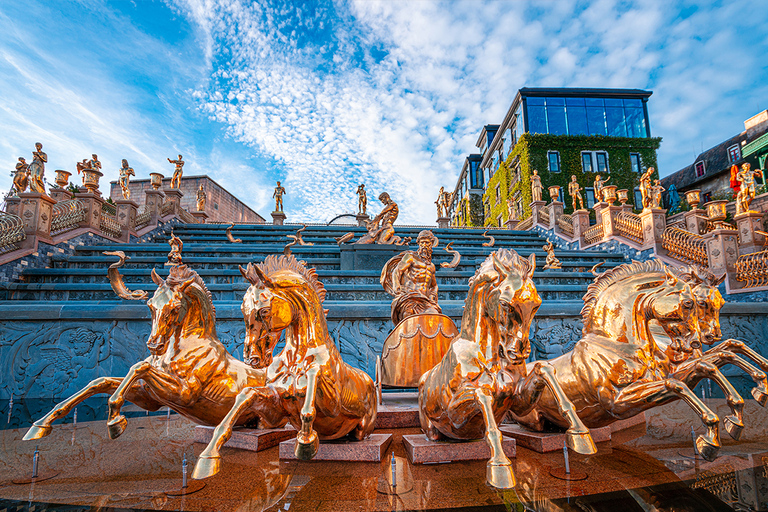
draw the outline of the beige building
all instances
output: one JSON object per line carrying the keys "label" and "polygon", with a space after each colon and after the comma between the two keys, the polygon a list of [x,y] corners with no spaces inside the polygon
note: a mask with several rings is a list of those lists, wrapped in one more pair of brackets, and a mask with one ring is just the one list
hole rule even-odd
{"label": "beige building", "polygon": [[[181,206],[191,212],[196,211],[196,196],[198,188],[202,184],[207,197],[205,211],[209,216],[206,222],[239,222],[261,224],[265,223],[265,219],[216,182],[206,175],[182,176],[180,191],[184,194],[181,200]],[[132,200],[139,204],[139,210],[143,209],[145,198],[145,190],[151,188],[149,179],[130,180],[129,186]],[[110,196],[114,199],[122,198],[121,189],[116,180],[110,183]],[[163,179],[163,189],[170,188],[171,177]]]}

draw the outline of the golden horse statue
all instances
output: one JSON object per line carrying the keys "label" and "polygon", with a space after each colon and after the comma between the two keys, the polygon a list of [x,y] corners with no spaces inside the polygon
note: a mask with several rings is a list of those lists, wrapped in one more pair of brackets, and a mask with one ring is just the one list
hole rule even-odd
{"label": "golden horse statue", "polygon": [[[183,264],[170,267],[169,277],[163,281],[152,269],[152,279],[159,286],[147,303],[152,313],[152,329],[147,344],[150,354],[148,358],[132,366],[125,377],[101,377],[94,380],[80,391],[62,402],[41,419],[35,422],[23,438],[29,440],[44,437],[52,431],[51,423],[67,414],[79,403],[91,396],[101,393],[110,393],[108,427],[110,438],[116,438],[126,429],[127,419],[119,412],[126,399],[147,410],[154,411],[165,405],[197,423],[217,426],[233,407],[239,392],[246,388],[264,386],[266,373],[232,357],[217,337],[215,323],[215,312],[210,293],[202,279],[195,271]],[[258,421],[257,411],[249,411],[238,418],[237,425],[257,426]]]}
{"label": "golden horse statue", "polygon": [[469,281],[469,290],[464,309],[460,332],[439,364],[424,374],[419,383],[419,407],[421,427],[429,439],[436,441],[444,438],[470,440],[485,437],[493,455],[487,465],[488,484],[498,488],[512,488],[516,484],[511,463],[503,452],[500,432],[497,425],[509,410],[523,416],[533,407],[545,386],[556,397],[562,421],[568,425],[567,440],[570,447],[580,453],[591,454],[597,451],[588,430],[581,421],[556,380],[554,368],[548,362],[536,362],[528,368],[524,362],[530,353],[529,333],[532,320],[542,301],[531,278],[535,269],[535,254],[526,260],[512,250],[501,249],[489,255]]}
{"label": "golden horse statue", "polygon": [[201,454],[192,478],[206,478],[216,473],[220,465],[220,450],[231,434],[231,430],[243,414],[258,414],[268,426],[276,426],[288,421],[298,430],[295,453],[300,460],[311,460],[317,452],[320,440],[332,440],[347,436],[361,441],[372,433],[376,417],[377,403],[373,380],[364,372],[345,363],[328,332],[323,305],[325,290],[313,269],[308,269],[292,255],[277,257],[270,254],[264,262],[256,265],[250,264],[241,272],[251,284],[245,295],[242,306],[246,324],[246,355],[261,366],[268,361],[281,332],[285,331],[285,347],[266,369],[266,382],[241,390],[232,408],[215,430],[211,441]]}
{"label": "golden horse statue", "polygon": [[[709,460],[715,457],[720,446],[718,426],[719,419],[689,388],[702,378],[711,378],[723,387],[734,414],[726,420],[726,428],[733,436],[741,421],[742,399],[714,365],[699,361],[696,356],[701,334],[694,288],[702,283],[689,272],[675,272],[659,260],[621,265],[600,275],[589,285],[582,313],[584,326],[582,338],[571,352],[549,361],[555,368],[563,389],[574,404],[585,424],[591,428],[604,426],[678,399],[683,399],[698,412],[708,432],[698,437],[696,443],[700,453]],[[555,398],[545,390],[535,408],[525,416],[514,415],[518,422],[531,429],[543,430],[549,422],[564,427]]]}

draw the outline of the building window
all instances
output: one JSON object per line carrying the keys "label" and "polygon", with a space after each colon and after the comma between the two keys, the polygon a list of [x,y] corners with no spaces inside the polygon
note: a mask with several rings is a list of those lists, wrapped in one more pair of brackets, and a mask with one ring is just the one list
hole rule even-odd
{"label": "building window", "polygon": [[558,151],[548,151],[548,168],[549,172],[554,172],[559,173],[561,169],[560,166],[560,156]]}
{"label": "building window", "polygon": [[734,145],[728,148],[728,154],[730,163],[734,163],[740,160],[741,159],[741,155],[740,148],[738,145]]}
{"label": "building window", "polygon": [[642,194],[639,188],[635,188],[634,191],[634,203],[635,209],[641,209],[642,207]]}
{"label": "building window", "polygon": [[704,176],[705,172],[705,165],[703,161],[700,161],[695,163],[695,168],[696,178]]}
{"label": "building window", "polygon": [[500,185],[501,184],[497,184],[495,188],[495,193],[496,197],[495,200],[495,204],[499,204],[501,198]]}
{"label": "building window", "polygon": [[607,153],[603,152],[596,152],[595,154],[597,165],[597,173],[609,173],[608,161],[608,157]]}
{"label": "building window", "polygon": [[636,173],[640,173],[642,169],[641,166],[640,155],[637,153],[630,153],[630,157],[631,171]]}
{"label": "building window", "polygon": [[591,152],[581,152],[582,162],[582,170],[584,173],[588,173],[594,172],[593,161]]}
{"label": "building window", "polygon": [[594,188],[592,187],[587,187],[585,189],[587,208],[591,208],[593,207],[595,203]]}

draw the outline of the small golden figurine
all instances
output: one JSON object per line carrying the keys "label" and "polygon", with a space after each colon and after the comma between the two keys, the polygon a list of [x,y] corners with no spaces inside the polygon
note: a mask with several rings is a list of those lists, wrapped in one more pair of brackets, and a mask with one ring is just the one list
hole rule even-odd
{"label": "small golden figurine", "polygon": [[651,208],[662,208],[662,193],[666,190],[661,184],[660,179],[655,179],[654,184],[651,188],[651,196],[652,194],[651,203]]}
{"label": "small golden figurine", "polygon": [[181,180],[182,179],[184,162],[181,154],[179,154],[178,159],[174,160],[167,158],[168,162],[174,164],[175,168],[170,184],[170,188],[180,188]]}
{"label": "small golden figurine", "polygon": [[165,264],[165,266],[177,266],[182,264],[182,258],[181,253],[183,249],[183,243],[181,239],[180,239],[171,232],[171,238],[168,242],[171,246],[171,250],[168,255],[168,260]]}
{"label": "small golden figurine", "polygon": [[287,193],[286,192],[285,188],[282,186],[280,181],[277,181],[277,185],[274,190],[272,198],[275,198],[275,212],[283,212],[283,200],[282,196]]}
{"label": "small golden figurine", "polygon": [[207,198],[205,191],[201,183],[196,193],[196,208],[198,212],[205,211],[206,202]]}
{"label": "small golden figurine", "polygon": [[399,214],[399,210],[398,206],[390,197],[388,193],[384,192],[379,195],[379,200],[384,204],[384,208],[372,220],[367,222],[367,227],[368,233],[355,242],[355,244],[390,244],[401,245],[410,241],[410,238],[402,239],[398,236],[394,235],[394,229],[393,224]]}
{"label": "small golden figurine", "polygon": [[541,178],[538,174],[536,169],[534,169],[530,179],[531,179],[532,195],[532,199],[534,202],[538,201],[542,201],[543,193],[543,186],[541,180]]}
{"label": "small golden figurine", "polygon": [[437,214],[438,218],[443,218],[448,216],[448,212],[450,204],[451,193],[445,192],[444,187],[441,186],[439,191],[437,200],[435,202],[437,209]]}
{"label": "small golden figurine", "polygon": [[759,169],[751,170],[751,164],[745,162],[737,173],[736,178],[740,183],[740,189],[736,198],[736,214],[745,213],[751,211],[750,206],[752,201],[756,195],[756,186],[755,177],[759,176],[763,178],[763,172]]}
{"label": "small golden figurine", "polygon": [[561,269],[562,267],[561,263],[558,258],[556,258],[554,251],[554,244],[550,241],[549,243],[541,248],[547,252],[545,264],[542,269]]}
{"label": "small golden figurine", "polygon": [[508,221],[515,221],[519,220],[517,204],[511,198],[507,201],[508,215]]}
{"label": "small golden figurine", "polygon": [[358,215],[367,215],[367,195],[364,184],[360,184],[357,189],[356,193],[358,194]]}
{"label": "small golden figurine", "polygon": [[651,177],[654,171],[654,167],[649,167],[646,171],[640,178],[639,188],[641,193],[642,199],[642,205],[643,209],[651,208],[653,204],[652,191],[652,186]]}
{"label": "small golden figurine", "polygon": [[572,201],[573,211],[577,211],[577,200],[579,204],[579,209],[584,209],[584,205],[583,198],[581,192],[582,188],[577,181],[576,175],[572,175],[568,187],[569,193],[572,197]]}
{"label": "small golden figurine", "polygon": [[487,482],[496,488],[509,489],[515,486],[512,464],[503,451],[498,424],[508,411],[526,413],[534,406],[543,388],[550,389],[558,398],[560,420],[569,424],[566,438],[569,446],[579,453],[594,454],[596,449],[588,430],[578,417],[572,403],[563,393],[553,368],[548,362],[535,362],[528,368],[525,362],[530,353],[529,334],[534,315],[542,303],[532,278],[535,267],[535,253],[525,260],[512,250],[500,249],[485,259],[469,282],[469,291],[465,303],[460,334],[455,337],[441,362],[423,375],[419,383],[419,411],[421,427],[429,440],[437,441],[442,439],[469,440],[485,438],[491,449],[492,456],[487,465]]}
{"label": "small golden figurine", "polygon": [[19,157],[15,169],[15,173],[13,181],[13,194],[17,196],[18,194],[26,192],[29,182],[30,171],[28,165],[23,157]]}
{"label": "small golden figurine", "polygon": [[599,203],[603,201],[603,189],[608,180],[603,180],[598,173],[595,177],[593,185],[593,191],[595,199],[595,203]]}
{"label": "small golden figurine", "polygon": [[128,165],[127,159],[122,159],[122,166],[119,171],[119,177],[118,182],[121,188],[123,199],[127,200],[130,199],[131,191],[130,193],[129,183],[130,177],[135,175],[134,169]]}
{"label": "small golden figurine", "polygon": [[47,161],[47,154],[42,151],[42,144],[38,142],[34,144],[36,149],[33,153],[33,159],[28,168],[29,170],[29,175],[28,182],[30,189],[30,191],[46,195],[44,178],[45,164]]}

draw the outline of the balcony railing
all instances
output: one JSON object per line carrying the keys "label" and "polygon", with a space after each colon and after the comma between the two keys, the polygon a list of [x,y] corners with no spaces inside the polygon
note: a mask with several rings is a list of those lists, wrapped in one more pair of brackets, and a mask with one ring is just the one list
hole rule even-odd
{"label": "balcony railing", "polygon": [[768,284],[768,251],[762,251],[743,255],[738,258],[736,264],[736,281],[744,282],[744,288],[752,288],[764,286]]}
{"label": "balcony railing", "polygon": [[674,227],[667,227],[662,234],[662,248],[666,249],[668,255],[678,260],[688,263],[694,263],[705,267],[708,266],[708,256],[704,239],[699,235]]}
{"label": "balcony railing", "polygon": [[56,203],[53,207],[51,226],[50,231],[51,235],[58,235],[72,230],[78,227],[80,223],[86,220],[87,209],[84,203],[78,199],[70,199]]}
{"label": "balcony railing", "polygon": [[526,219],[520,222],[515,229],[518,230],[524,231],[525,230],[529,230],[532,226],[533,228],[533,216],[531,216]]}
{"label": "balcony railing", "polygon": [[115,238],[120,238],[122,235],[122,227],[117,221],[115,217],[107,215],[102,212],[100,220],[100,228],[102,233],[106,234]]}
{"label": "balcony railing", "polygon": [[639,216],[630,212],[622,211],[617,214],[615,218],[615,225],[619,234],[629,239],[642,244],[643,242],[642,220]]}
{"label": "balcony railing", "polygon": [[574,231],[573,224],[573,220],[572,216],[567,214],[563,214],[557,218],[557,224],[563,232],[572,237],[573,237]]}
{"label": "balcony railing", "polygon": [[591,245],[598,242],[602,241],[604,235],[603,226],[601,223],[593,226],[587,229],[584,233],[584,240],[586,245]]}
{"label": "balcony railing", "polygon": [[117,213],[116,206],[108,202],[104,202],[103,204],[102,202],[102,212],[107,215],[114,217],[118,214]]}
{"label": "balcony railing", "polygon": [[19,217],[15,215],[0,211],[0,254],[2,254],[13,251],[19,248],[18,243],[26,238],[23,220]]}
{"label": "balcony railing", "polygon": [[538,210],[538,217],[537,222],[546,226],[549,226],[550,223],[550,219],[549,210],[545,208],[542,208]]}
{"label": "balcony railing", "polygon": [[137,231],[145,227],[150,223],[151,219],[151,212],[146,210],[146,209],[140,213],[136,217],[134,226]]}

